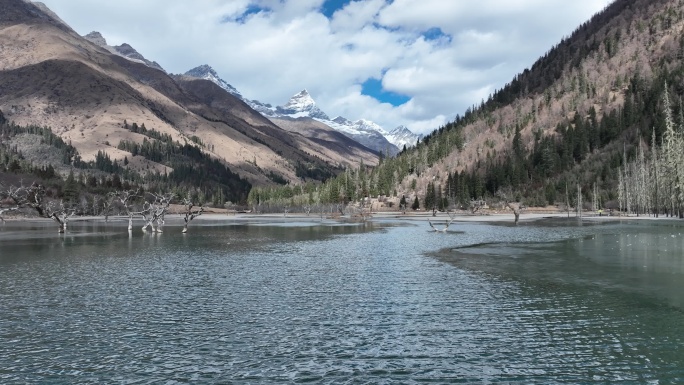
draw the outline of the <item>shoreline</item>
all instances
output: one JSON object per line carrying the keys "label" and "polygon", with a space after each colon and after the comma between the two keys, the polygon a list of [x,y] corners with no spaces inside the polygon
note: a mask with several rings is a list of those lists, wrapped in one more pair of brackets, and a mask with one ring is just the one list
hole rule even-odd
{"label": "shoreline", "polygon": [[[333,216],[325,215],[321,218],[320,213],[307,215],[303,213],[275,214],[231,213],[206,213],[192,220],[196,223],[211,221],[244,222],[287,221],[297,222],[328,221],[359,221],[359,219],[347,216]],[[380,212],[372,214],[368,221],[385,220],[398,220],[410,222],[425,222],[429,220],[436,223],[447,222],[451,220],[447,213],[438,213],[435,217],[429,212],[411,213],[403,214],[399,212]],[[514,222],[514,217],[512,213],[459,214],[452,219],[454,223],[462,222],[487,223],[497,222],[501,223]],[[581,220],[596,221],[639,221],[643,220],[660,221],[677,221],[681,219],[675,217],[629,216],[600,216],[592,214],[583,216]],[[531,222],[546,219],[579,219],[572,214],[568,217],[567,213],[544,213],[534,212],[520,215],[519,223]],[[29,217],[4,218],[7,223],[30,222],[53,222],[51,218]],[[88,222],[96,222],[105,223],[104,216],[85,216],[71,218],[69,223]],[[168,224],[183,223],[183,215],[176,213],[170,213],[165,219]],[[128,216],[109,216],[109,222],[115,223],[128,222]],[[137,223],[143,220],[139,217],[134,217],[132,222]]]}

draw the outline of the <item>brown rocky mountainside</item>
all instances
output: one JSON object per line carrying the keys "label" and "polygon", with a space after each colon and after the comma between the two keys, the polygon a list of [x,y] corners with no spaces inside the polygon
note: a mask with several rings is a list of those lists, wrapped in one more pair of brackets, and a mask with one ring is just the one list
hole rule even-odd
{"label": "brown rocky mountainside", "polygon": [[[171,76],[159,70],[114,54],[78,35],[44,7],[21,0],[3,0],[0,4],[0,109],[8,119],[22,125],[34,124],[51,127],[54,132],[77,148],[84,160],[92,160],[100,149],[114,159],[129,159],[129,166],[143,172],[150,170],[168,171],[166,167],[116,148],[121,139],[142,142],[144,136],[124,129],[124,122],[142,124],[183,143],[194,137],[204,144],[203,151],[224,162],[233,170],[257,185],[272,183],[269,176],[274,174],[294,183],[301,182],[301,167],[334,171],[336,166],[355,164],[344,145],[327,146],[319,141],[281,129],[239,100],[208,81]],[[372,164],[377,155],[357,147],[353,151],[367,164]]]}
{"label": "brown rocky mountainside", "polygon": [[306,137],[310,140],[311,146],[308,151],[310,153],[320,153],[327,149],[331,149],[335,150],[330,154],[330,161],[340,164],[345,165],[352,159],[356,161],[355,167],[359,165],[360,160],[366,165],[374,166],[378,164],[379,158],[374,152],[352,139],[322,123],[311,118],[271,118],[270,120],[283,129]]}
{"label": "brown rocky mountainside", "polygon": [[[561,179],[583,184],[587,192],[597,179],[605,189],[614,191],[615,178],[597,175],[587,170],[602,170],[614,162],[616,152],[621,159],[624,147],[633,149],[641,143],[650,144],[651,132],[663,129],[645,110],[659,110],[662,91],[644,96],[650,90],[664,87],[666,79],[671,78],[669,85],[677,95],[682,95],[681,60],[684,49],[684,10],[680,0],[616,0],[577,29],[505,86],[480,105],[468,110],[454,126],[459,129],[435,133],[426,144],[409,153],[402,161],[408,164],[429,164],[399,181],[397,189],[406,194],[424,194],[430,182],[435,181],[445,186],[448,172],[476,172],[484,178],[488,177],[487,167],[504,161],[511,154],[516,131],[520,130],[520,142],[525,153],[531,153],[545,137],[560,141],[559,125],[575,127],[575,116],[584,121],[595,115],[595,123],[586,135],[597,135],[598,127],[615,126],[616,135],[598,146],[587,147],[587,155],[577,160],[574,167],[534,185],[529,183],[530,189],[543,191],[544,183],[564,188]],[[464,141],[463,149],[453,146],[456,131]],[[625,116],[626,101],[631,111],[640,110],[640,116]],[[426,162],[431,156],[436,160]]]}

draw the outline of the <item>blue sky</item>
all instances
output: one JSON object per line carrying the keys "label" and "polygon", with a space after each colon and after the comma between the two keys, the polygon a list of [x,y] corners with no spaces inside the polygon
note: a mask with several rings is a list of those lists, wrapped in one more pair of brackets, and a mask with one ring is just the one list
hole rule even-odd
{"label": "blue sky", "polygon": [[507,83],[581,24],[608,4],[610,0],[480,0],[476,2],[461,0],[248,0],[122,0],[104,2],[88,0],[42,0],[81,35],[99,30],[111,45],[129,43],[148,59],[156,61],[170,73],[182,73],[201,64],[210,64],[223,79],[238,89],[245,97],[280,106],[302,89],[307,89],[322,110],[330,116],[343,116],[351,120],[364,119],[371,120],[390,130],[402,124],[419,133],[426,133],[441,126]]}
{"label": "blue sky", "polygon": [[384,90],[380,79],[370,78],[365,81],[362,84],[361,94],[369,96],[383,103],[388,103],[394,106],[398,106],[408,102],[411,98],[408,96]]}
{"label": "blue sky", "polygon": [[326,0],[321,7],[321,11],[326,17],[331,18],[334,12],[342,8],[351,2],[351,0]]}

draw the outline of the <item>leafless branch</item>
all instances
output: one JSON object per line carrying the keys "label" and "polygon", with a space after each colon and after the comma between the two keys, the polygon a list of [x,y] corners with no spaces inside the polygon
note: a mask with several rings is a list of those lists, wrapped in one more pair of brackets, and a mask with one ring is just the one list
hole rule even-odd
{"label": "leafless branch", "polygon": [[195,218],[201,215],[204,211],[203,205],[200,205],[199,208],[193,209],[195,205],[189,196],[183,200],[183,204],[185,208],[184,215],[185,215],[184,219],[185,223],[182,233],[187,233],[189,223]]}
{"label": "leafless branch", "polygon": [[[146,201],[143,205],[143,210],[138,213],[143,216],[145,223],[141,230],[146,231],[148,227],[152,230],[150,231],[159,233],[163,232],[164,219],[174,194],[159,194],[147,193],[153,198],[153,202]],[[153,227],[155,222],[157,223],[157,228]]]}

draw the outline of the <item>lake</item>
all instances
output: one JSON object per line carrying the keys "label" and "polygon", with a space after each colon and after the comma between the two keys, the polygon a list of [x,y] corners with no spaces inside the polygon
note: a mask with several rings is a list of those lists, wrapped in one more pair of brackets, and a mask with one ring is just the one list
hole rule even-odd
{"label": "lake", "polygon": [[642,383],[669,384],[684,383],[684,225],[674,221],[597,222],[554,219],[512,225],[508,223],[453,223],[447,233],[429,232],[428,222],[388,220],[359,223],[308,220],[212,220],[202,217],[183,236],[180,225],[167,225],[163,234],[143,234],[138,225],[130,235],[124,222],[74,222],[68,234],[59,235],[53,222],[8,223],[0,227],[0,383],[165,383],[217,383],[254,384],[285,383],[406,384],[419,383]]}

